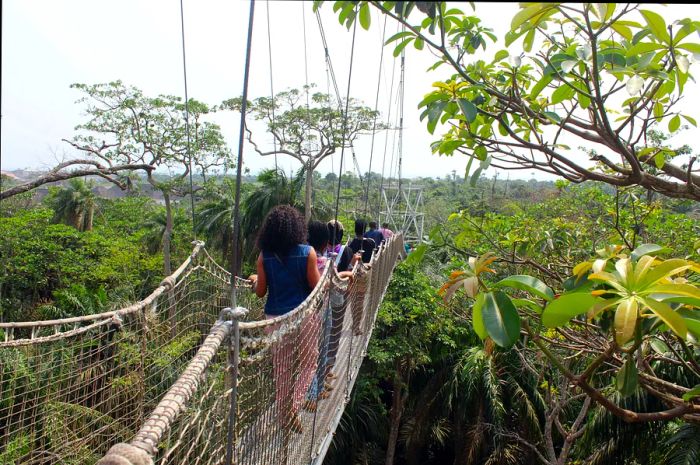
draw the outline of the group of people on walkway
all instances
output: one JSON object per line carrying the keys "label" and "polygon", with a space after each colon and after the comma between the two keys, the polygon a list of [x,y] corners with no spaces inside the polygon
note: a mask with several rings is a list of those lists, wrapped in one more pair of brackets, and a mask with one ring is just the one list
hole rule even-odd
{"label": "group of people on walkway", "polygon": [[[355,236],[348,244],[343,244],[344,227],[338,220],[332,220],[327,223],[312,221],[307,225],[299,211],[289,205],[280,205],[271,210],[267,216],[259,233],[257,244],[260,250],[256,265],[257,273],[250,276],[254,292],[261,298],[267,295],[264,312],[266,319],[278,318],[299,306],[309,295],[319,282],[322,274],[328,265],[335,266],[341,279],[352,280],[353,268],[359,260],[364,264],[369,263],[376,249],[394,234],[385,223],[379,230],[375,221],[367,222],[361,219],[355,220]],[[336,376],[333,372],[341,335],[345,308],[345,296],[333,289],[324,305],[325,309],[321,314],[315,312],[301,320],[295,337],[288,337],[272,345],[272,360],[277,408],[283,424],[293,432],[302,433],[303,427],[298,414],[302,407],[312,411],[316,409],[318,400],[326,398],[333,388],[332,381]],[[360,322],[362,309],[353,309],[353,331],[355,335],[361,334]],[[280,328],[281,322],[268,326],[269,334]]]}

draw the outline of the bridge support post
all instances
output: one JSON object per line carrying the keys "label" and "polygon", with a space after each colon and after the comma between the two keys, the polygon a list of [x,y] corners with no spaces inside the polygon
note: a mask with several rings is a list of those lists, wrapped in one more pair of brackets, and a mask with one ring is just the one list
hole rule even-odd
{"label": "bridge support post", "polygon": [[232,326],[229,338],[228,363],[228,386],[230,386],[231,394],[228,423],[227,428],[227,439],[225,465],[233,465],[237,463],[235,442],[236,438],[235,432],[237,412],[237,399],[238,371],[240,356],[240,337],[239,322],[248,312],[247,308],[237,307],[235,309],[225,308],[222,312],[222,316],[227,315],[230,319],[229,321]]}

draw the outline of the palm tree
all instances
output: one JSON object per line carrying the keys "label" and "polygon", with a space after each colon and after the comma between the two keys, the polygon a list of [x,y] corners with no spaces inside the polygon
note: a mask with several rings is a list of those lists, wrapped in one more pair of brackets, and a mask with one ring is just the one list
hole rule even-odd
{"label": "palm tree", "polygon": [[[256,235],[269,211],[277,205],[286,204],[293,206],[301,211],[303,207],[300,198],[301,190],[304,184],[303,170],[299,170],[293,178],[289,178],[281,169],[267,169],[260,173],[251,193],[243,199],[241,207],[241,235],[242,239],[239,243],[239,256],[244,255],[247,260],[254,256]],[[240,269],[233,262],[233,231],[232,222],[234,206],[235,182],[226,182],[222,193],[214,193],[212,198],[201,206],[197,214],[195,225],[195,231],[207,239],[208,243],[214,248],[219,249],[229,264],[229,269]]]}
{"label": "palm tree", "polygon": [[[141,240],[144,242],[149,253],[154,254],[163,248],[163,238],[166,231],[167,219],[167,215],[165,209],[159,208],[156,213],[149,217],[144,224],[146,231]],[[175,209],[173,212],[173,232],[188,221],[183,209]]]}
{"label": "palm tree", "polygon": [[54,216],[54,222],[59,223],[63,223],[74,227],[80,231],[88,231],[92,230],[93,224],[93,219],[96,206],[96,197],[92,190],[94,183],[90,182],[86,183],[79,179],[70,179],[68,187],[60,189],[53,200]]}

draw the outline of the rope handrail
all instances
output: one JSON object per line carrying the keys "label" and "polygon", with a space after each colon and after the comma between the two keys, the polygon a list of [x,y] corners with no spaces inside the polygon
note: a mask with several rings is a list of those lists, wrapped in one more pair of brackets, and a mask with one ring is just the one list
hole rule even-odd
{"label": "rope handrail", "polygon": [[[0,451],[16,450],[18,455],[8,461],[36,465],[48,463],[94,463],[106,453],[99,465],[206,463],[222,463],[223,455],[233,454],[237,465],[321,463],[349,397],[367,348],[377,312],[403,244],[399,233],[375,249],[369,264],[356,263],[351,280],[341,278],[333,266],[326,267],[320,282],[304,302],[287,315],[262,321],[261,301],[252,292],[241,293],[241,305],[252,310],[247,317],[261,321],[243,321],[243,309],[228,310],[230,281],[201,244],[161,288],[126,312],[108,312],[83,318],[57,320],[59,327],[31,328],[31,338],[10,340],[0,344],[0,377],[3,381],[0,406]],[[17,448],[20,441],[28,447]]]}
{"label": "rope handrail", "polygon": [[[371,335],[378,307],[382,300],[395,264],[403,248],[402,236],[398,233],[377,248],[368,264],[357,263],[353,270],[353,280],[342,280],[333,266],[326,267],[319,283],[303,303],[287,314],[266,320],[247,322],[217,320],[206,339],[177,380],[163,397],[130,442],[115,444],[97,465],[179,463],[199,449],[213,455],[201,456],[205,463],[218,463],[225,451],[227,438],[220,436],[216,424],[225,430],[225,418],[232,393],[231,384],[216,388],[219,379],[235,367],[235,385],[237,389],[236,426],[233,445],[236,464],[290,463],[320,463],[329,446],[354,384]],[[304,367],[311,361],[318,376],[321,366],[321,352],[305,350],[309,347],[327,345],[330,341],[323,334],[323,317],[330,316],[334,291],[345,293],[346,297],[339,308],[343,323],[338,336],[339,348],[334,367],[338,388],[327,403],[319,405],[313,413],[300,410],[302,429],[295,433],[286,416],[286,409],[299,402],[298,391],[299,386],[308,394],[320,391],[320,379],[310,380]],[[218,353],[227,347],[227,341],[240,350],[240,358],[229,359],[228,369],[215,362]],[[178,438],[174,445],[167,445],[166,435]],[[129,461],[127,455],[132,456],[141,461]],[[217,437],[208,438],[204,431]],[[192,401],[197,406],[188,407]]]}
{"label": "rope handrail", "polygon": [[332,267],[326,267],[317,285],[302,303],[294,309],[284,314],[271,319],[254,321],[252,322],[241,322],[240,325],[241,330],[269,327],[281,324],[282,323],[297,316],[297,314],[302,313],[309,308],[311,303],[318,300],[323,294],[328,286],[331,272],[335,269]]}

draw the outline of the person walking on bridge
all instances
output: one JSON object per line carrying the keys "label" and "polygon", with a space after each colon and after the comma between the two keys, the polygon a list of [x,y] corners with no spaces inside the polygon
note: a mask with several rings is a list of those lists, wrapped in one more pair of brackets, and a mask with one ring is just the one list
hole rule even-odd
{"label": "person walking on bridge", "polygon": [[[266,328],[269,335],[280,327],[286,314],[298,307],[308,296],[318,283],[320,279],[316,253],[312,246],[306,245],[307,229],[303,216],[294,208],[288,205],[280,205],[271,210],[264,221],[258,237],[258,246],[261,251],[257,260],[257,274],[250,277],[255,293],[260,297],[268,296],[265,305],[265,317],[278,321]],[[317,333],[319,324],[318,315],[313,313],[297,323],[299,329],[288,333],[278,340],[271,342],[277,412],[284,427],[298,433],[302,433],[302,425],[298,413],[315,373],[318,357]],[[293,372],[295,365],[299,368],[295,378]]]}

